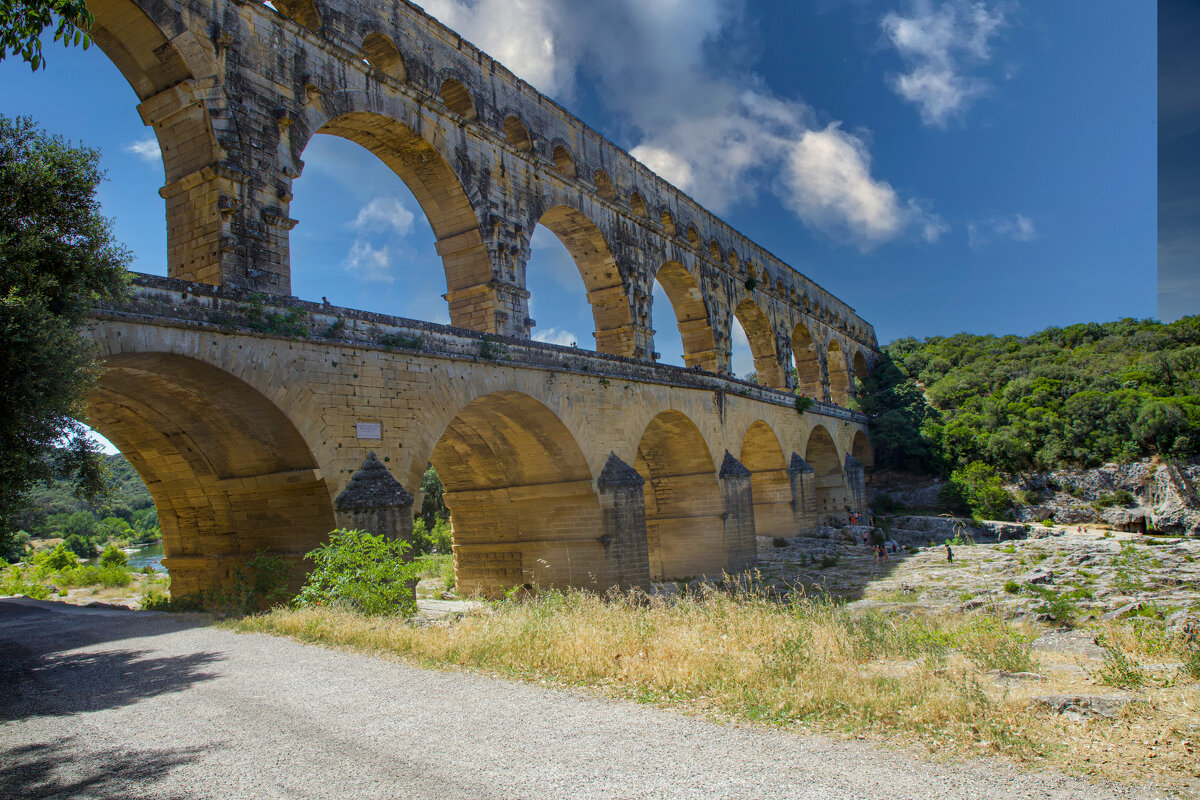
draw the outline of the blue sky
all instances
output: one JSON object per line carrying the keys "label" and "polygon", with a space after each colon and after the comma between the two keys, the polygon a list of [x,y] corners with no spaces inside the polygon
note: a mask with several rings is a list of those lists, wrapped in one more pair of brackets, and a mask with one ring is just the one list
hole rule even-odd
{"label": "blue sky", "polygon": [[[1154,3],[1123,0],[888,0],[661,0],[601,0],[584,6],[570,0],[428,0],[424,7],[797,269],[838,295],[875,326],[880,340],[960,332],[1025,334],[1051,325],[1156,315],[1156,23]],[[372,156],[349,142],[318,135],[304,152],[305,174],[294,184],[293,291],[303,298],[446,323],[445,285],[429,228],[406,186]],[[165,275],[163,175],[152,133],[140,123],[133,92],[102,52],[47,46],[48,68],[35,74],[13,58],[0,63],[0,112],[30,115],[49,131],[100,149],[109,179],[100,190],[103,206],[141,271]],[[581,278],[554,234],[538,229],[528,273],[537,337],[592,349],[591,320]],[[656,345],[666,363],[681,363],[681,347],[665,295],[658,291],[654,304]],[[736,334],[735,371],[752,370],[744,339]]]}

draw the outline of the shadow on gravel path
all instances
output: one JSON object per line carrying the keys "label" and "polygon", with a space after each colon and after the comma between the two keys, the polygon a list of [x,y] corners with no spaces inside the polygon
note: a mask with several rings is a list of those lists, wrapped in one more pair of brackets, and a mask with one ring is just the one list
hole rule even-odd
{"label": "shadow on gravel path", "polygon": [[127,705],[149,697],[186,690],[196,683],[215,677],[204,668],[223,659],[219,654],[204,652],[179,656],[149,657],[146,650],[116,650],[97,653],[91,652],[36,657],[16,666],[16,681],[0,688],[0,720],[11,721],[36,717],[59,716],[95,711]]}
{"label": "shadow on gravel path", "polygon": [[[196,748],[181,751],[157,750],[104,750],[92,753],[81,752],[86,746],[74,736],[42,744],[25,745],[0,749],[0,797],[16,800],[64,800],[107,799],[128,796],[128,787],[135,786],[145,793],[176,768],[199,760],[203,750]],[[178,800],[189,800],[193,796],[175,793],[163,796]]]}
{"label": "shadow on gravel path", "polygon": [[129,705],[145,698],[181,691],[215,676],[206,669],[224,658],[221,654],[205,651],[172,655],[154,654],[148,647],[115,647],[112,643],[174,633],[208,624],[206,617],[193,620],[149,612],[99,610],[30,600],[0,600],[0,720],[10,721],[42,717],[63,716]]}

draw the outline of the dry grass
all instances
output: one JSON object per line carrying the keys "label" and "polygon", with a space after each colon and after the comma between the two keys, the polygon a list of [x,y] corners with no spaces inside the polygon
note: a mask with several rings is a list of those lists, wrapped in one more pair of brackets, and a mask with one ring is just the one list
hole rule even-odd
{"label": "dry grass", "polygon": [[[715,591],[701,598],[605,600],[582,592],[550,592],[533,599],[498,604],[446,626],[416,627],[399,618],[369,618],[329,609],[279,610],[237,622],[237,629],[287,635],[301,640],[401,656],[428,665],[453,665],[565,685],[594,687],[618,696],[770,724],[889,737],[948,756],[999,754],[1018,761],[1055,764],[1080,773],[1197,788],[1200,774],[1188,743],[1188,724],[1197,722],[1195,681],[1182,674],[1138,689],[1152,704],[1126,712],[1123,720],[1076,723],[1029,707],[1032,695],[1074,691],[1094,694],[1114,691],[1084,676],[1040,681],[1000,681],[987,670],[1028,671],[1044,666],[1032,660],[1021,631],[988,615],[941,617],[856,612],[831,603],[803,600],[784,605],[754,595],[733,597]],[[1132,658],[1144,654],[1130,642]]]}

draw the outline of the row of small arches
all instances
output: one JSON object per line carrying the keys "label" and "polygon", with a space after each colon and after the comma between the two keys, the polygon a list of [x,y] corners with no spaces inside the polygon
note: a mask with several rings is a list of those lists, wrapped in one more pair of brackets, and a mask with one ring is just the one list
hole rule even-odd
{"label": "row of small arches", "polygon": [[[753,290],[760,287],[800,306],[819,319],[865,341],[869,337],[866,330],[851,323],[847,317],[789,286],[778,276],[773,277],[767,268],[751,260],[742,259],[733,248],[724,249],[716,239],[711,239],[705,249],[699,232],[694,224],[680,225],[669,210],[663,208],[657,216],[663,234],[686,244],[697,252],[704,253],[715,263],[729,266],[745,278],[747,288]],[[397,81],[407,81],[408,73],[404,58],[393,41],[385,34],[374,32],[365,35],[361,46],[364,61],[373,69]],[[455,77],[444,78],[439,87],[439,97],[447,109],[465,120],[476,120],[478,116],[474,98],[466,85]],[[280,0],[271,5],[281,14],[314,31],[320,27],[320,14],[311,0]],[[521,152],[529,153],[534,150],[534,139],[524,121],[514,113],[504,117],[501,127],[506,144]],[[549,156],[554,170],[565,178],[575,180],[579,178],[576,160],[565,143],[556,142]],[[620,193],[605,169],[596,169],[592,176],[592,183],[600,197],[609,202],[618,202]],[[651,218],[650,208],[640,191],[634,189],[628,194],[627,203],[633,215],[649,222]]]}

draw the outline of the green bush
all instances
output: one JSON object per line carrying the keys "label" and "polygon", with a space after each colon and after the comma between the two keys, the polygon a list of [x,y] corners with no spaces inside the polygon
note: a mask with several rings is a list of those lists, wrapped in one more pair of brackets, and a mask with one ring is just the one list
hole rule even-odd
{"label": "green bush", "polygon": [[35,581],[29,581],[26,571],[15,565],[5,570],[0,577],[0,595],[22,595],[32,599],[43,600],[48,598],[51,592],[50,587]]}
{"label": "green bush", "polygon": [[63,543],[59,543],[54,549],[37,554],[31,559],[31,563],[53,570],[60,570],[79,566],[79,557]]}
{"label": "green bush", "polygon": [[1043,605],[1034,609],[1038,613],[1046,616],[1052,621],[1065,626],[1070,626],[1077,615],[1077,610],[1071,596],[1030,583],[1027,588],[1035,596],[1043,600]]}
{"label": "green bush", "polygon": [[204,606],[202,598],[194,595],[186,595],[175,597],[154,587],[143,592],[140,597],[139,607],[143,610],[166,612],[190,612],[203,610]]}
{"label": "green bush", "polygon": [[1005,581],[1003,588],[1006,593],[1011,594],[1018,594],[1021,590],[1021,584],[1013,580]]}
{"label": "green bush", "polygon": [[100,565],[107,567],[125,567],[128,563],[128,556],[119,548],[114,545],[110,544],[102,553],[100,557]]}
{"label": "green bush", "polygon": [[66,537],[63,543],[68,548],[80,558],[93,558],[99,555],[99,549],[95,542],[78,534],[72,533]]}
{"label": "green bush", "polygon": [[82,565],[59,571],[54,580],[57,585],[72,587],[102,586],[106,588],[118,588],[128,586],[132,580],[132,576],[124,566],[104,566]]}
{"label": "green bush", "polygon": [[314,561],[315,565],[295,603],[299,605],[340,605],[361,613],[379,615],[416,613],[416,605],[412,586],[420,575],[423,565],[405,560],[411,547],[406,543],[355,530],[335,530],[330,535],[330,541],[307,554],[305,558]]}

